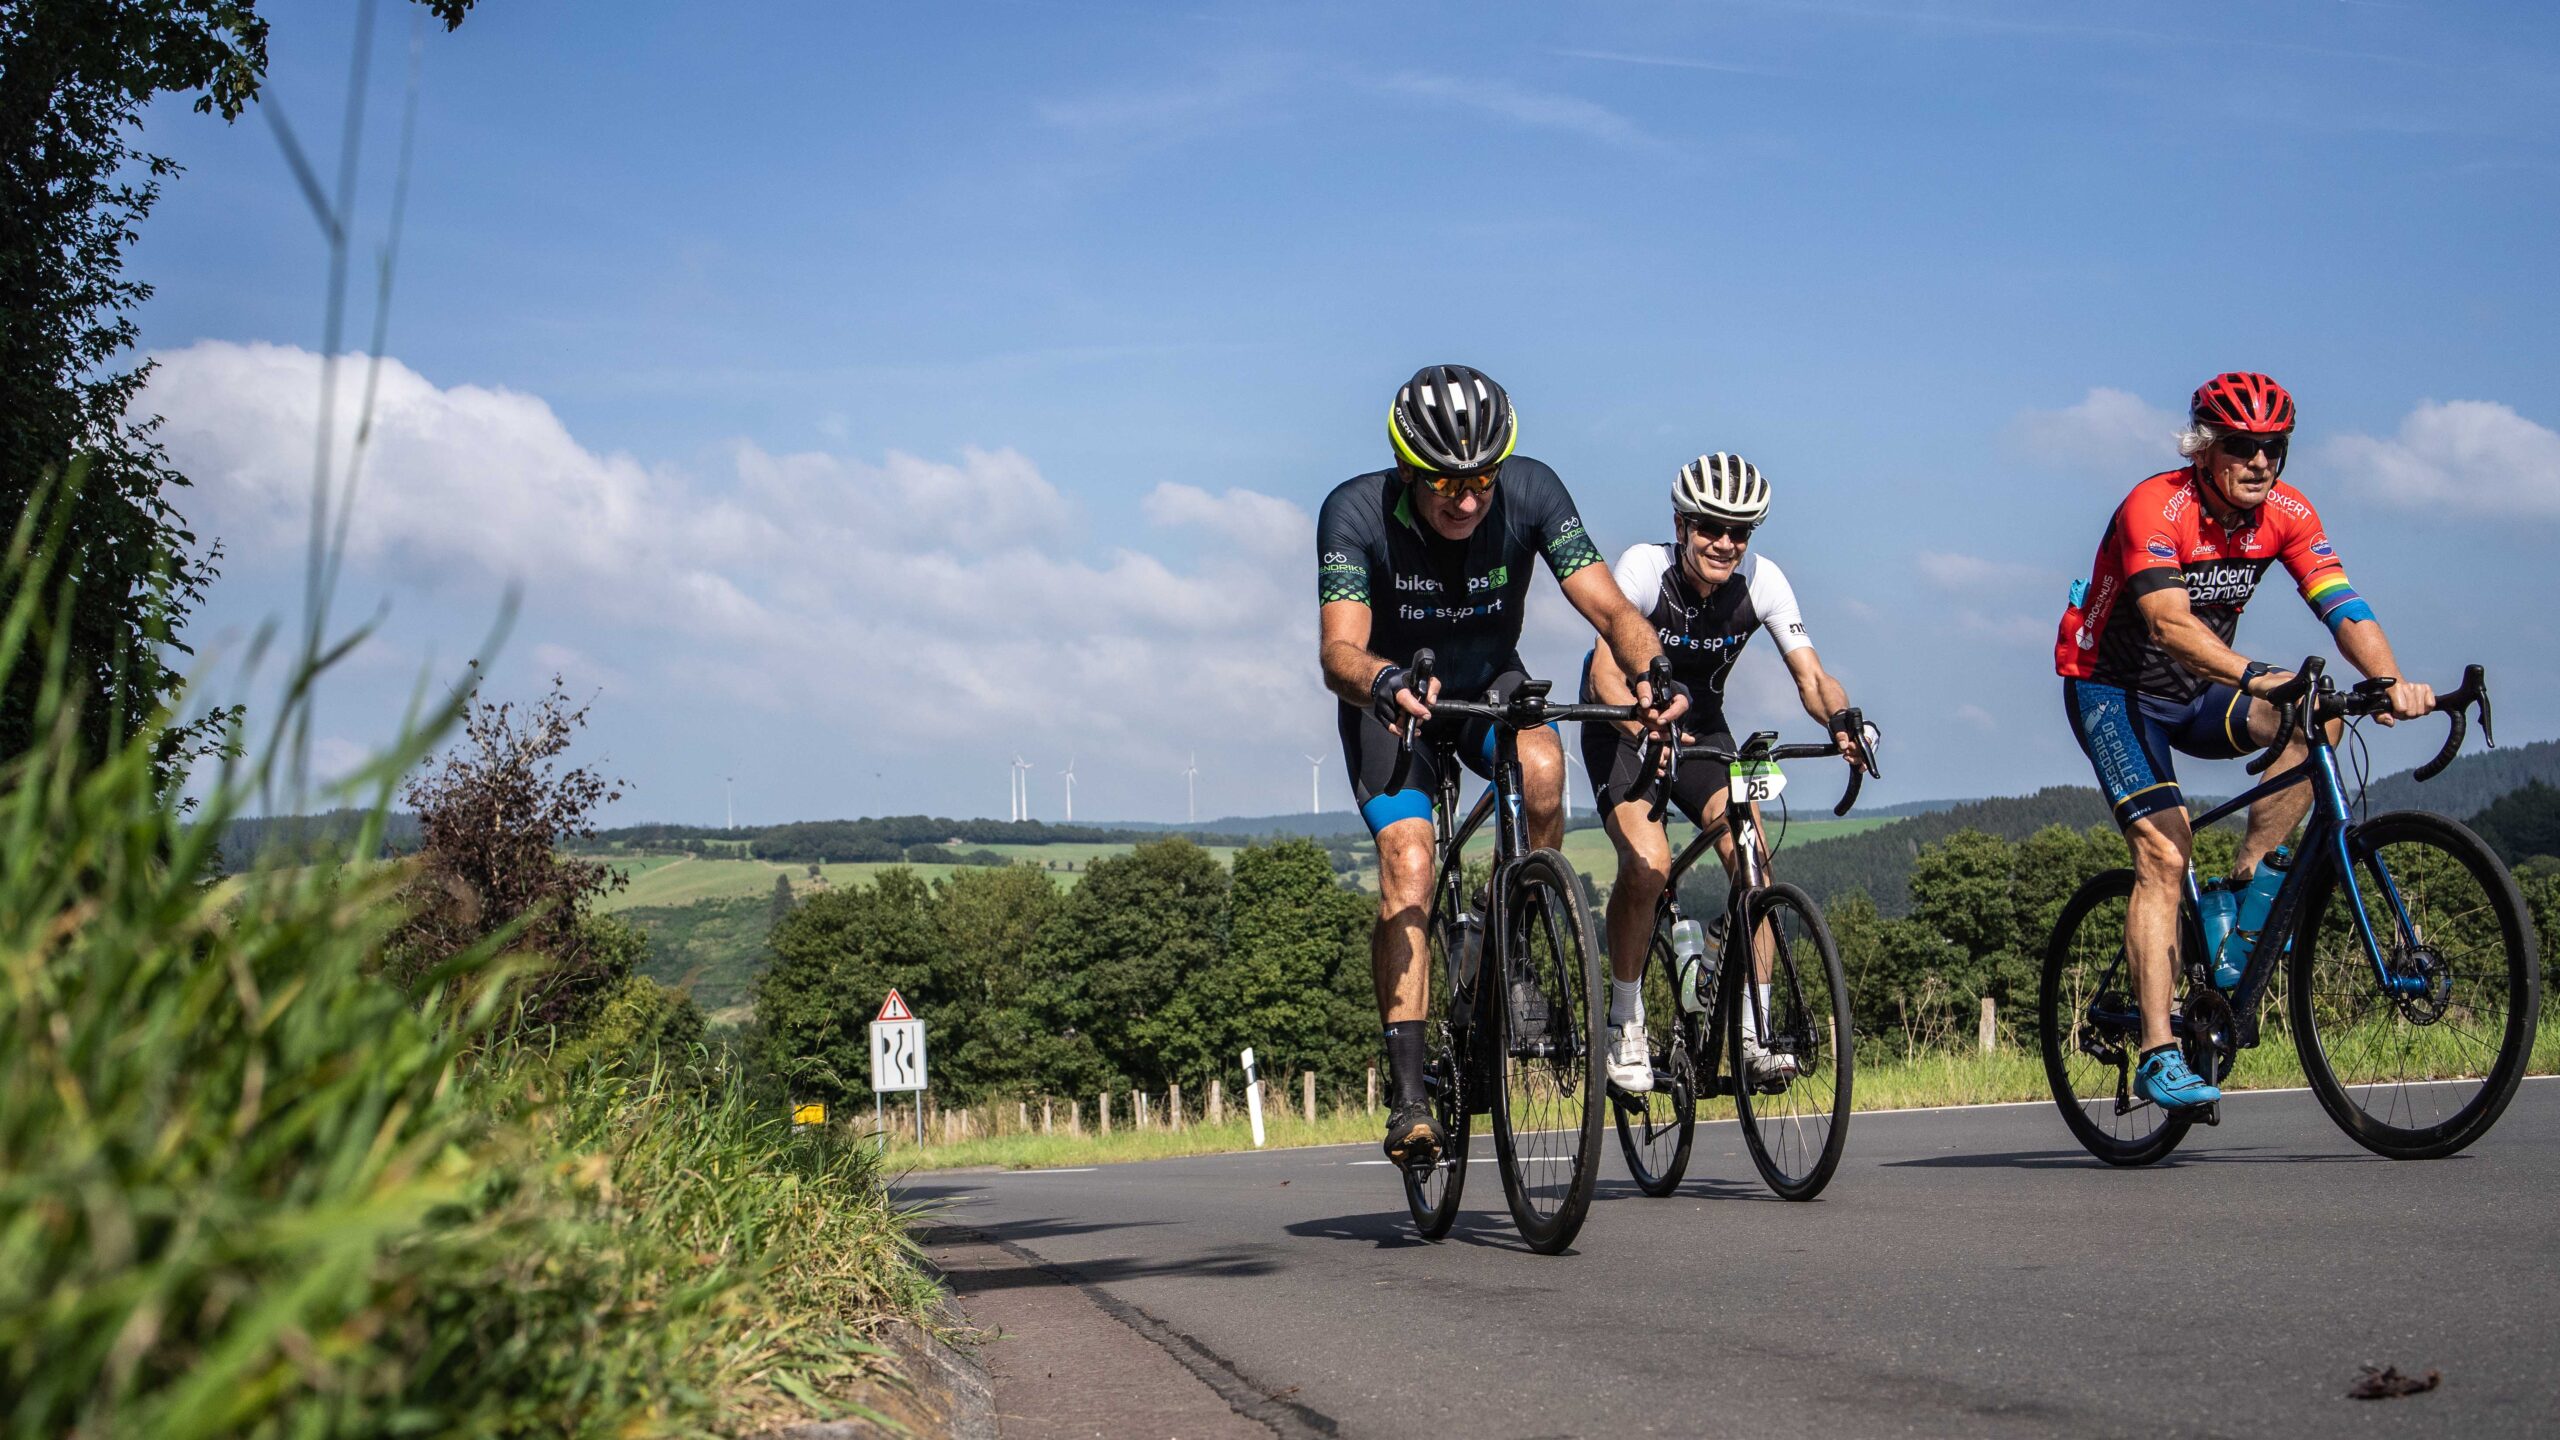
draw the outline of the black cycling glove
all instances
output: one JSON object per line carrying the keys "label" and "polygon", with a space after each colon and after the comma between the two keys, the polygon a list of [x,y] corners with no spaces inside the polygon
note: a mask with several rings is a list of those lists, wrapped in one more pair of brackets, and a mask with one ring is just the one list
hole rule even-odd
{"label": "black cycling glove", "polygon": [[1370,689],[1373,713],[1381,723],[1392,728],[1410,717],[1395,700],[1396,691],[1411,692],[1413,688],[1408,671],[1403,666],[1388,664],[1374,677]]}

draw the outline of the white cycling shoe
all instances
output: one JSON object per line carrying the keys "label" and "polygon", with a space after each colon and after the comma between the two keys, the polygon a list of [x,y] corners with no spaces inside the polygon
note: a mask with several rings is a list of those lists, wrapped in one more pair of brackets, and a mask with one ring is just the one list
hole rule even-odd
{"label": "white cycling shoe", "polygon": [[1798,1071],[1796,1057],[1791,1054],[1773,1052],[1763,1047],[1756,1036],[1746,1033],[1743,1039],[1742,1058],[1753,1080],[1758,1083],[1768,1083],[1792,1079]]}
{"label": "white cycling shoe", "polygon": [[1612,1025],[1607,1067],[1608,1079],[1612,1085],[1625,1092],[1639,1094],[1650,1092],[1654,1081],[1647,1033],[1643,1021]]}

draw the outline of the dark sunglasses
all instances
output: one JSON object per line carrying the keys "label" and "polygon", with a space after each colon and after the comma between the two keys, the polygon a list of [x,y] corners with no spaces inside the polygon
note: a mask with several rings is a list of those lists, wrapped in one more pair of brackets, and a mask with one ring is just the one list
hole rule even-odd
{"label": "dark sunglasses", "polygon": [[2282,462],[2286,457],[2289,444],[2289,434],[2262,436],[2239,433],[2231,433],[2223,435],[2217,443],[2223,454],[2236,461],[2247,463],[2263,453],[2273,462]]}
{"label": "dark sunglasses", "polygon": [[1727,539],[1742,545],[1748,544],[1757,525],[1750,523],[1731,523],[1691,517],[1686,523],[1692,533],[1711,539]]}
{"label": "dark sunglasses", "polygon": [[1417,478],[1435,494],[1444,497],[1459,493],[1479,493],[1490,490],[1496,482],[1498,471],[1488,470],[1479,472],[1460,473],[1416,472]]}

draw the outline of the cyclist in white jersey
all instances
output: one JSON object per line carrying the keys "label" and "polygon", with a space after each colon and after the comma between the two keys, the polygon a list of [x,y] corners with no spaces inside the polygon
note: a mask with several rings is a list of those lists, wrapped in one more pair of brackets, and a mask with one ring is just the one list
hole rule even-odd
{"label": "cyclist in white jersey", "polygon": [[[1719,452],[1684,465],[1673,488],[1676,540],[1632,547],[1619,558],[1613,575],[1628,601],[1651,622],[1692,705],[1678,725],[1687,743],[1735,744],[1723,710],[1725,682],[1754,631],[1767,630],[1791,673],[1806,712],[1841,743],[1846,764],[1861,765],[1864,743],[1844,688],[1822,665],[1803,623],[1792,588],[1775,562],[1749,549],[1752,534],[1767,514],[1770,490],[1764,475],[1741,457]],[[1605,915],[1612,966],[1609,1077],[1619,1088],[1640,1094],[1651,1089],[1652,1073],[1641,986],[1656,905],[1668,878],[1672,852],[1663,822],[1651,818],[1640,747],[1643,728],[1595,722],[1583,725],[1582,753],[1599,812],[1617,852],[1618,868]],[[1680,768],[1669,800],[1703,830],[1721,826],[1727,801],[1726,772],[1717,765]],[[1585,701],[1629,704],[1627,688],[1604,635],[1586,665],[1582,688]],[[1745,1059],[1760,1076],[1787,1069],[1792,1059],[1761,1048],[1745,1007]],[[1730,830],[1718,837],[1717,850],[1730,876],[1739,870]]]}

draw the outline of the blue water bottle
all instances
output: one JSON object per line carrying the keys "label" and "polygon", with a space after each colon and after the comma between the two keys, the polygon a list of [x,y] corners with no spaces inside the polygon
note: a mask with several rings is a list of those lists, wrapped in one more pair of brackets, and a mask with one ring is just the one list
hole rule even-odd
{"label": "blue water bottle", "polygon": [[2199,916],[2206,956],[2212,957],[2215,983],[2224,986],[2222,957],[2227,947],[2225,943],[2233,931],[2241,897],[2234,893],[2221,877],[2211,877],[2199,882]]}
{"label": "blue water bottle", "polygon": [[2261,860],[2254,873],[2241,887],[2236,897],[2236,909],[2227,940],[2216,949],[2215,984],[2226,991],[2237,985],[2259,934],[2265,927],[2274,899],[2289,872],[2290,852],[2281,845]]}

